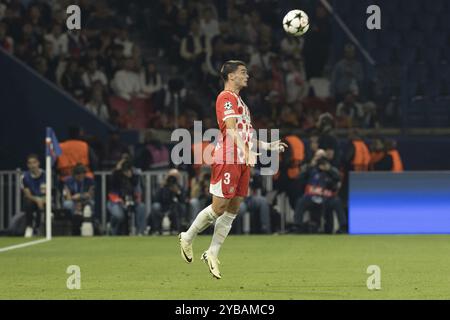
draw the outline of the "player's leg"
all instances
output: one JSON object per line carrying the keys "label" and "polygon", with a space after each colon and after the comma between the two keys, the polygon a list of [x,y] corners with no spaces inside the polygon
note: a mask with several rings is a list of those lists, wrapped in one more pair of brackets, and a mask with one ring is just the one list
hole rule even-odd
{"label": "player's leg", "polygon": [[233,164],[229,165],[225,165],[223,173],[222,186],[222,191],[223,197],[219,197],[217,196],[213,198],[213,208],[219,212],[219,216],[215,224],[215,228],[211,244],[208,250],[213,256],[218,257],[220,248],[231,229],[232,224],[237,214],[238,214],[240,205],[243,199],[242,194],[246,183],[247,187],[245,194],[248,192],[248,186],[249,178],[247,178],[246,166]]}
{"label": "player's leg", "polygon": [[243,200],[243,197],[235,197],[229,201],[222,215],[217,219],[213,236],[208,252],[216,257],[218,257],[220,249],[222,245],[229,233],[232,227],[232,224],[238,213],[240,205]]}
{"label": "player's leg", "polygon": [[187,263],[191,263],[193,260],[193,252],[192,245],[193,241],[197,235],[202,232],[210,226],[215,223],[216,220],[225,210],[228,200],[219,196],[223,195],[222,184],[222,174],[225,169],[224,165],[213,164],[211,168],[211,184],[210,191],[213,196],[212,204],[203,209],[196,217],[187,231],[179,234],[181,256]]}
{"label": "player's leg", "polygon": [[33,236],[33,215],[34,211],[38,210],[37,205],[26,199],[25,200],[24,205],[26,221],[26,226],[25,235],[24,233],[25,238],[29,238]]}
{"label": "player's leg", "polygon": [[237,215],[244,197],[247,196],[250,177],[250,168],[244,165],[233,165],[226,169],[228,174],[226,177],[229,181],[226,181],[227,186],[223,188],[226,190],[225,196],[231,199],[227,204],[222,215],[217,219],[213,236],[209,249],[203,254],[202,259],[208,262],[210,270],[214,277],[220,280],[221,276],[218,266],[219,262],[218,257],[220,249],[229,233],[232,227],[233,222]]}
{"label": "player's leg", "polygon": [[[215,278],[220,279],[221,275],[218,267],[219,263],[218,258],[219,251],[228,234],[231,229],[232,223],[239,209],[240,201],[236,198],[236,194],[239,189],[239,186],[242,174],[242,166],[235,164],[224,164],[220,173],[220,181],[215,184],[211,183],[211,190],[214,195],[213,200],[213,208],[218,211],[220,216],[216,219],[214,232],[209,249],[202,254],[202,258],[208,266],[210,271]],[[216,187],[220,187],[220,190],[216,190]],[[228,211],[232,209],[232,213]]]}

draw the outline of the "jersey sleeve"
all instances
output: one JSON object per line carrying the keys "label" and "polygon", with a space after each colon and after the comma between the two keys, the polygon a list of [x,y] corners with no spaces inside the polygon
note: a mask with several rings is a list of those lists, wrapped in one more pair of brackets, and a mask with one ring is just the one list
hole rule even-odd
{"label": "jersey sleeve", "polygon": [[21,174],[21,189],[24,190],[25,188],[29,188],[28,179],[27,181],[26,177],[24,173],[22,176]]}
{"label": "jersey sleeve", "polygon": [[237,98],[230,93],[226,92],[225,92],[220,95],[219,96],[216,103],[216,112],[218,121],[224,121],[229,118],[235,117],[239,117],[240,115],[238,111],[238,103]]}

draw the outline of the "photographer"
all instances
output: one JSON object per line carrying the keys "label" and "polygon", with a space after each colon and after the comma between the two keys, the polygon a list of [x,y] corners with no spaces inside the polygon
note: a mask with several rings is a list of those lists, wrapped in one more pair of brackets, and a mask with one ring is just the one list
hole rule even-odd
{"label": "photographer", "polygon": [[110,187],[110,191],[108,195],[109,200],[107,204],[107,208],[111,214],[111,227],[113,235],[119,235],[123,226],[123,222],[128,218],[127,212],[134,212],[137,231],[137,235],[143,235],[146,227],[145,206],[142,201],[142,189],[140,177],[133,169],[131,162],[126,159],[120,161],[113,172]]}
{"label": "photographer", "polygon": [[179,172],[176,168],[169,171],[169,172],[164,185],[156,194],[156,201],[152,204],[151,215],[151,223],[152,227],[151,230],[152,234],[162,234],[162,222],[166,213],[171,223],[170,225],[171,233],[176,234],[181,231],[182,218],[186,220],[186,209],[187,201],[186,192],[180,185],[180,181],[181,177]]}
{"label": "photographer", "polygon": [[304,188],[304,194],[297,202],[295,210],[295,220],[297,225],[303,226],[303,217],[305,212],[309,210],[310,216],[309,231],[314,232],[319,232],[322,213],[323,211],[325,215],[325,232],[329,233],[333,233],[333,211],[336,211],[341,231],[345,230],[347,224],[346,217],[341,201],[337,194],[341,184],[339,171],[331,165],[323,150],[319,150],[311,163],[303,168],[300,179]]}

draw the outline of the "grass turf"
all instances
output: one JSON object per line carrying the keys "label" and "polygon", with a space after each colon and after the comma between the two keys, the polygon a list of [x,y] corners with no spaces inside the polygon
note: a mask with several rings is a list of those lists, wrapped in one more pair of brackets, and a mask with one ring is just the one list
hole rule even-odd
{"label": "grass turf", "polygon": [[[223,279],[217,281],[211,277],[206,267],[199,259],[202,252],[209,244],[210,236],[199,236],[194,244],[195,258],[193,264],[189,265],[182,261],[179,252],[177,237],[139,237],[55,238],[50,242],[7,252],[0,253],[0,299],[237,299],[450,299],[450,293],[450,236],[284,236],[232,236],[227,239],[220,256]],[[367,289],[366,282],[369,275],[365,271],[369,265],[378,265],[381,269],[381,291],[371,291]],[[78,265],[81,269],[81,290],[67,290],[66,285],[68,265]],[[0,238],[0,248],[25,241],[22,239]]]}

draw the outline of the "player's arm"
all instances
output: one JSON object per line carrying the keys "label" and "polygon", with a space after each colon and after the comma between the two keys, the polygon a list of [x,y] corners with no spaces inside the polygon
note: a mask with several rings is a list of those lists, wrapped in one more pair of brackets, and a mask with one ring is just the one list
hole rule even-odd
{"label": "player's arm", "polygon": [[32,202],[35,202],[37,205],[40,200],[40,198],[38,197],[33,196],[30,190],[30,189],[25,187],[24,189],[23,187],[23,191],[25,198]]}
{"label": "player's arm", "polygon": [[226,119],[225,120],[225,124],[227,133],[231,138],[234,144],[238,145],[237,146],[244,154],[245,161],[247,165],[254,166],[256,163],[256,158],[258,154],[257,154],[250,150],[246,144],[244,142],[238,132],[237,127],[236,119],[235,117],[231,117]]}
{"label": "player's arm", "polygon": [[275,141],[268,143],[270,142],[265,142],[261,140],[257,140],[258,147],[264,150],[266,150],[275,151],[280,153],[286,151],[284,150],[288,148],[288,145],[280,140]]}

